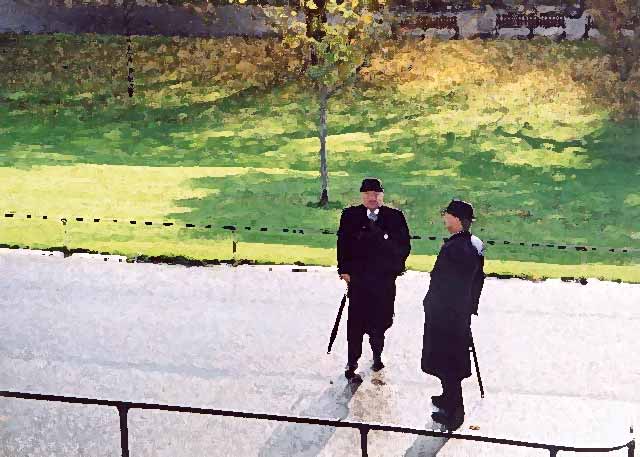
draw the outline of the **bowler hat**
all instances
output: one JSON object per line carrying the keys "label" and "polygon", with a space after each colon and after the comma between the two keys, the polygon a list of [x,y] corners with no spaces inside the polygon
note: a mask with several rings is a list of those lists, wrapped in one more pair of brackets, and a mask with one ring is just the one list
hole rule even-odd
{"label": "bowler hat", "polygon": [[442,214],[446,213],[450,214],[462,220],[463,219],[471,221],[475,220],[474,212],[473,207],[470,203],[457,199],[453,199],[446,208],[442,210]]}
{"label": "bowler hat", "polygon": [[366,192],[371,191],[380,192],[384,192],[383,188],[380,181],[376,178],[365,178],[362,182],[360,189],[360,192]]}

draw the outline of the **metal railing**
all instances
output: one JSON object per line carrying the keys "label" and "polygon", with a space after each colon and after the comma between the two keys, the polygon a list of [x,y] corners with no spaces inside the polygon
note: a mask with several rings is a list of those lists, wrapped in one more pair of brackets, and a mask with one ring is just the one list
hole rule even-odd
{"label": "metal railing", "polygon": [[592,448],[564,446],[462,434],[448,431],[432,430],[380,424],[294,416],[246,412],[239,411],[157,404],[131,402],[51,395],[10,391],[0,391],[0,397],[101,406],[116,407],[119,413],[122,457],[129,457],[129,448],[128,425],[127,419],[129,410],[136,409],[186,413],[282,422],[356,429],[360,431],[362,457],[368,457],[368,432],[373,431],[380,431],[402,433],[439,438],[456,439],[548,450],[551,457],[557,456],[558,451],[585,453],[606,453],[628,448],[628,457],[633,457],[635,453],[635,442],[633,438],[626,443],[611,447],[596,447]]}

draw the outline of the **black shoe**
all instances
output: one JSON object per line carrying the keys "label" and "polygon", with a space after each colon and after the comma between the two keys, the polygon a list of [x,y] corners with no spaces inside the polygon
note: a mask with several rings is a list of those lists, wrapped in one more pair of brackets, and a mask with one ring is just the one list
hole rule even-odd
{"label": "black shoe", "polygon": [[444,395],[439,395],[431,397],[432,403],[435,406],[441,409],[443,409],[446,405],[446,401]]}
{"label": "black shoe", "polygon": [[375,360],[372,366],[372,370],[375,372],[378,372],[382,370],[385,366],[381,360],[379,359]]}
{"label": "black shoe", "polygon": [[345,378],[347,379],[349,383],[360,383],[363,381],[360,375],[355,372],[355,369],[350,369],[350,368],[345,371]]}
{"label": "black shoe", "polygon": [[464,422],[464,407],[458,407],[453,410],[446,411],[445,410],[434,412],[431,415],[432,419],[437,422],[443,425],[450,431],[454,431],[458,429]]}

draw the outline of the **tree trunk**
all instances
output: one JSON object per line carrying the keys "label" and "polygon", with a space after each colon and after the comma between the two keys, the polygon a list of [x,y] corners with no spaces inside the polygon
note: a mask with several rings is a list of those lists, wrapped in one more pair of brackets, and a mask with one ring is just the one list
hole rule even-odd
{"label": "tree trunk", "polygon": [[320,102],[319,117],[320,161],[321,191],[321,195],[319,203],[319,207],[327,207],[329,202],[328,195],[328,173],[326,149],[327,123],[328,90],[323,84],[320,88]]}
{"label": "tree trunk", "polygon": [[134,80],[133,57],[133,48],[131,38],[129,34],[127,36],[127,77],[128,85],[127,89],[129,97],[133,97],[134,93]]}
{"label": "tree trunk", "polygon": [[126,54],[127,58],[127,78],[128,84],[127,91],[130,98],[134,96],[134,79],[133,56],[133,47],[131,37],[131,26],[130,28],[132,8],[136,5],[130,0],[123,0],[124,15],[123,19],[126,37],[127,37],[127,50]]}
{"label": "tree trunk", "polygon": [[613,71],[618,74],[620,81],[624,82],[628,79],[630,71],[628,63],[628,56],[624,55],[630,51],[626,49],[625,37],[623,36],[620,24],[615,23],[613,28],[612,35],[606,38],[608,42],[606,48],[612,58],[611,65]]}
{"label": "tree trunk", "polygon": [[313,9],[306,7],[304,9],[306,28],[306,36],[314,39],[319,42],[327,35],[323,25],[327,22],[326,7],[327,0],[315,0],[314,2],[317,7]]}
{"label": "tree trunk", "polygon": [[[633,38],[621,36],[619,47],[619,51],[621,55],[622,64],[620,70],[620,77],[621,81],[625,82],[629,79],[640,56],[639,50],[638,37],[634,36]],[[638,29],[633,30],[634,34],[638,33]]]}
{"label": "tree trunk", "polygon": [[633,61],[627,56],[624,53],[621,57],[621,62],[619,74],[621,82],[627,82],[630,76],[631,72],[633,68]]}
{"label": "tree trunk", "polygon": [[[306,6],[304,7],[304,11],[306,28],[306,36],[313,39],[317,42],[321,42],[326,35],[326,31],[324,29],[324,24],[327,22],[326,7],[327,0],[315,0],[314,3],[316,4],[317,8],[312,9]],[[313,46],[311,46],[310,53],[310,65],[314,66],[318,64],[318,59]],[[303,1],[302,4],[305,5],[306,1]]]}

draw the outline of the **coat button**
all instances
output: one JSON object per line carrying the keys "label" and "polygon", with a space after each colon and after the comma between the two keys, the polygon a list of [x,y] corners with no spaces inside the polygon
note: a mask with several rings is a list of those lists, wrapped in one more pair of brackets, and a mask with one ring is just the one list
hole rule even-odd
{"label": "coat button", "polygon": [[387,235],[385,232],[384,237],[385,240],[389,238],[388,233]]}

